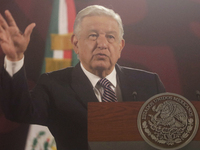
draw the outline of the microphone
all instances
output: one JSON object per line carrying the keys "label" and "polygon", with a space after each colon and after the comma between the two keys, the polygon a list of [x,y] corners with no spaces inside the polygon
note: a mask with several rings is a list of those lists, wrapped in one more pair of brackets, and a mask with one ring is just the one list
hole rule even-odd
{"label": "microphone", "polygon": [[200,91],[198,90],[196,90],[196,92],[197,100],[200,101]]}
{"label": "microphone", "polygon": [[132,94],[134,102],[135,101],[137,101],[137,92],[135,90]]}

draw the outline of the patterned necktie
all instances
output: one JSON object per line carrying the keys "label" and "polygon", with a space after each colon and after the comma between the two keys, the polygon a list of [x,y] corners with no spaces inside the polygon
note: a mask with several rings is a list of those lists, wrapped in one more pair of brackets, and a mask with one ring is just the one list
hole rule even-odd
{"label": "patterned necktie", "polygon": [[102,102],[117,102],[117,98],[115,92],[111,89],[110,85],[111,87],[111,85],[110,81],[105,78],[103,78],[99,80],[100,85],[104,88],[104,92],[102,98]]}

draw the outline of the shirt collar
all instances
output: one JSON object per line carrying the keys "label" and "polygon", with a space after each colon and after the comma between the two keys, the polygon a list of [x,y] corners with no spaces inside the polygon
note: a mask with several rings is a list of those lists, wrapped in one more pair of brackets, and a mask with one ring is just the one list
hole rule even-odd
{"label": "shirt collar", "polygon": [[[101,78],[100,77],[93,74],[88,71],[83,67],[82,63],[80,63],[81,67],[83,71],[90,81],[93,87],[95,87],[97,83]],[[114,68],[112,72],[104,78],[108,79],[110,81],[114,87],[116,87],[117,83],[116,78],[116,69]]]}

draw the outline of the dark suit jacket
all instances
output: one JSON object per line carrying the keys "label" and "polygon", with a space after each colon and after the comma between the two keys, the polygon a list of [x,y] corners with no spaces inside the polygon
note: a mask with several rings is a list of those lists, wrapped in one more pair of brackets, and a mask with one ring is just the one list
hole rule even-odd
{"label": "dark suit jacket", "polygon": [[[41,76],[35,88],[29,93],[24,70],[24,67],[11,78],[5,70],[3,69],[1,73],[0,86],[0,97],[2,108],[7,118],[13,121],[44,125],[48,126],[56,141],[58,150],[84,150],[88,149],[87,134],[87,103],[90,102],[99,102],[98,101],[93,91],[93,87],[81,68],[79,64],[74,67],[70,67],[65,69],[41,75]],[[164,87],[156,74],[144,71],[122,67],[116,64],[116,69],[118,77],[119,77],[120,85],[123,101],[134,101],[132,100],[145,101],[154,95],[165,91]],[[137,98],[133,98],[132,92],[137,92]]]}

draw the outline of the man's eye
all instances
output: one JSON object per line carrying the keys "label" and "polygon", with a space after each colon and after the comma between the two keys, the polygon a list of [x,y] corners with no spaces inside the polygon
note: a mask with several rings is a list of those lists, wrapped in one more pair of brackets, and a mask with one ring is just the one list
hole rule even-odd
{"label": "man's eye", "polygon": [[110,35],[106,36],[110,39],[114,39],[114,36]]}
{"label": "man's eye", "polygon": [[112,43],[113,42],[115,41],[115,37],[112,35],[107,35],[108,42]]}
{"label": "man's eye", "polygon": [[98,36],[97,34],[90,34],[89,37],[89,39],[94,40],[96,40]]}
{"label": "man's eye", "polygon": [[89,36],[93,37],[97,37],[97,35],[96,34],[92,34]]}
{"label": "man's eye", "polygon": [[90,34],[89,37],[95,38],[99,35],[96,34]]}

